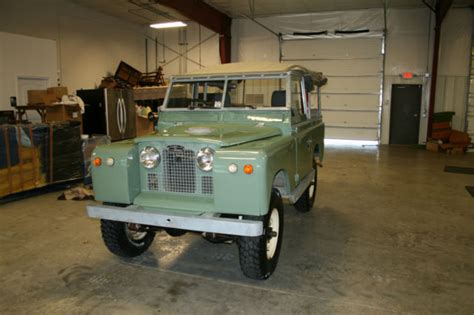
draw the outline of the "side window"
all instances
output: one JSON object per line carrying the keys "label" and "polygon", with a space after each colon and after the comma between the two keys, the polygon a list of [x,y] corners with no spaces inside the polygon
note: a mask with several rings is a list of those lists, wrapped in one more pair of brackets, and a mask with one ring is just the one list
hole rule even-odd
{"label": "side window", "polygon": [[303,104],[302,100],[301,87],[301,81],[297,79],[292,79],[291,82],[291,103],[293,110],[294,108],[295,114],[299,112],[299,115],[304,115]]}

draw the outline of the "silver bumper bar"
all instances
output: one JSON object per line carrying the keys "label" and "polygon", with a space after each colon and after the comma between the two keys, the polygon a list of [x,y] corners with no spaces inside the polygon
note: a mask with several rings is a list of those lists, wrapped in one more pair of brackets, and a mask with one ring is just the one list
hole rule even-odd
{"label": "silver bumper bar", "polygon": [[202,232],[216,233],[229,235],[248,236],[259,236],[263,234],[263,226],[261,221],[225,218],[206,215],[178,214],[169,214],[164,211],[133,206],[124,207],[119,207],[100,205],[88,205],[87,212],[89,217],[103,219],[167,228],[172,228]]}

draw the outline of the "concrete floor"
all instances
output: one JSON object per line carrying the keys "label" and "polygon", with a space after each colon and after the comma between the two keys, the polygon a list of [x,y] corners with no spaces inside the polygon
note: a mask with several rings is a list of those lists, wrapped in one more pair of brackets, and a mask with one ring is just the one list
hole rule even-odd
{"label": "concrete floor", "polygon": [[474,166],[474,156],[447,156],[413,148],[328,148],[325,164],[321,170],[317,202],[312,212],[300,215],[290,206],[285,207],[285,232],[282,252],[276,273],[267,281],[259,282],[245,279],[240,272],[236,245],[210,244],[195,233],[179,238],[172,238],[161,232],[149,251],[138,259],[122,260],[110,254],[102,244],[98,221],[86,218],[84,210],[86,202],[55,200],[59,193],[52,193],[0,206],[0,314],[156,314],[160,313],[211,314],[238,313],[253,314],[269,313],[325,314],[332,313],[370,314],[405,313],[474,314],[474,199],[465,190],[464,185],[474,185],[474,176],[444,173],[444,165]]}

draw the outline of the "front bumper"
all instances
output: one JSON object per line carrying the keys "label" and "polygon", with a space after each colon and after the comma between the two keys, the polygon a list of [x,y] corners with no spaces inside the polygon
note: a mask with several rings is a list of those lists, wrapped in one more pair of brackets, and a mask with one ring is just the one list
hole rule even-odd
{"label": "front bumper", "polygon": [[89,217],[152,226],[167,228],[173,228],[194,231],[231,235],[257,237],[263,234],[263,225],[261,221],[240,219],[224,218],[219,217],[213,214],[206,213],[198,215],[194,214],[174,213],[164,210],[150,209],[133,205],[126,207],[118,207],[102,205],[88,205],[87,212]]}

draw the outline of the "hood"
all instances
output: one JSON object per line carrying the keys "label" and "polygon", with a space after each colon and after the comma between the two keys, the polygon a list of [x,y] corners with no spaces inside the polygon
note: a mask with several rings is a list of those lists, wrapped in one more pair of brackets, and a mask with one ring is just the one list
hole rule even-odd
{"label": "hood", "polygon": [[170,127],[154,135],[135,139],[136,142],[147,141],[158,141],[162,140],[169,141],[172,139],[178,141],[194,141],[213,144],[223,147],[231,146],[275,136],[281,135],[281,130],[277,127],[261,125],[218,123],[213,123],[209,124],[186,124]]}

